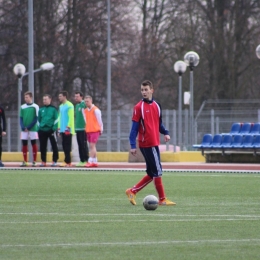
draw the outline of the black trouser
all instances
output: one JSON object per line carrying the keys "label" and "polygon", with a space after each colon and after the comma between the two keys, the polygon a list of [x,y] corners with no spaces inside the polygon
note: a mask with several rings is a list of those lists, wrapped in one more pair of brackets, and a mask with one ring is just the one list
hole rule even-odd
{"label": "black trouser", "polygon": [[64,160],[67,164],[70,163],[71,163],[71,156],[70,154],[72,146],[72,134],[66,135],[65,133],[61,133],[62,139],[62,145],[65,157],[65,160]]}
{"label": "black trouser", "polygon": [[46,162],[46,158],[47,146],[48,139],[49,139],[51,144],[53,153],[52,158],[53,162],[57,162],[58,158],[59,158],[58,153],[58,148],[56,140],[53,132],[41,131],[41,129],[38,133],[39,137],[40,145],[41,158],[42,162]]}
{"label": "black trouser", "polygon": [[160,154],[158,145],[153,147],[149,147],[143,148],[144,147],[139,147],[145,159],[146,163],[146,169],[147,175],[148,175],[153,178],[154,177],[160,177],[162,174],[162,168],[160,158]]}
{"label": "black trouser", "polygon": [[83,131],[76,131],[76,134],[78,146],[80,161],[83,162],[87,162],[89,157],[88,144],[87,146],[86,134],[85,130],[81,130]]}
{"label": "black trouser", "polygon": [[0,125],[0,160],[1,162],[2,154],[2,128]]}

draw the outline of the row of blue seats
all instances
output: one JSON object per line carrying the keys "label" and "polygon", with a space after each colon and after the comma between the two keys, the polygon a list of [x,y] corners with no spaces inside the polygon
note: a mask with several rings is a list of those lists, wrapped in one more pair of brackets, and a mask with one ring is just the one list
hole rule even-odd
{"label": "row of blue seats", "polygon": [[229,133],[233,135],[237,134],[241,134],[243,135],[248,134],[257,135],[255,134],[260,134],[260,124],[259,122],[255,123],[248,123],[250,122],[241,123],[235,122],[237,123],[233,123],[232,125]]}
{"label": "row of blue seats", "polygon": [[202,143],[198,145],[198,144],[192,146],[195,148],[204,150],[205,149],[260,149],[260,134],[255,135],[249,134],[244,135],[238,134],[233,135],[231,134],[222,134],[224,135],[219,134],[215,134],[213,138],[211,134],[205,134],[203,138]]}

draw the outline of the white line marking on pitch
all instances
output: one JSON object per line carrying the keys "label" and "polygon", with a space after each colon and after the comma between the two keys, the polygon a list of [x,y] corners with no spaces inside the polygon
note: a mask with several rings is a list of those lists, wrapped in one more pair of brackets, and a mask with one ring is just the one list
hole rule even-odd
{"label": "white line marking on pitch", "polygon": [[1,248],[20,247],[77,247],[88,246],[86,247],[95,246],[139,246],[141,245],[146,246],[155,245],[162,244],[160,245],[167,244],[200,244],[209,243],[213,244],[222,243],[250,243],[255,242],[259,243],[260,239],[226,239],[224,240],[218,239],[214,240],[180,240],[158,241],[144,241],[122,242],[107,242],[79,243],[62,243],[52,244],[48,243],[40,244],[28,244],[30,245],[23,244],[4,244],[0,245]]}
{"label": "white line marking on pitch", "polygon": [[[87,220],[73,221],[67,220],[69,221],[64,220],[66,221],[35,221],[15,222],[16,221],[8,222],[0,222],[0,224],[54,224],[75,223],[98,223],[123,222],[127,222],[127,220]],[[237,219],[229,218],[227,219],[165,219],[163,220],[159,219],[155,219],[153,220],[149,219],[149,222],[210,222],[229,221],[259,221],[260,219],[260,218],[256,219]],[[147,222],[147,219],[137,219],[139,220],[135,220],[135,222]]]}
{"label": "white line marking on pitch", "polygon": [[224,214],[223,215],[217,214],[197,214],[199,215],[193,214],[163,214],[159,213],[159,214],[154,213],[156,214],[150,213],[152,214],[142,213],[128,213],[130,214],[122,213],[116,213],[112,214],[106,213],[59,213],[52,212],[48,213],[34,213],[26,212],[22,213],[16,212],[17,213],[13,212],[6,213],[0,212],[0,215],[18,215],[39,216],[121,216],[144,216],[155,217],[157,218],[158,216],[165,217],[216,217],[230,217],[255,218],[259,218],[260,216],[260,215],[242,215],[234,214],[236,215]]}

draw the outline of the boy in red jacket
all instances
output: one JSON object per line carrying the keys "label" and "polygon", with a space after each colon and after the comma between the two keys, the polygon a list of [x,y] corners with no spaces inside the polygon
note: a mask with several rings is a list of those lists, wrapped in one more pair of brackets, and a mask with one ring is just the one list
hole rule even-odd
{"label": "boy in red jacket", "polygon": [[131,147],[130,153],[135,156],[137,152],[136,145],[136,138],[138,134],[139,147],[146,161],[146,175],[135,185],[133,187],[126,190],[126,194],[131,204],[136,205],[135,197],[137,192],[144,188],[148,184],[153,181],[159,197],[159,205],[173,206],[177,204],[171,201],[166,198],[162,181],[162,168],[160,160],[160,154],[159,150],[160,138],[159,133],[164,134],[164,139],[166,143],[170,140],[169,131],[165,129],[164,125],[162,123],[162,113],[160,104],[155,101],[152,96],[154,91],[153,85],[151,81],[145,80],[141,85],[141,92],[143,99],[135,105],[132,120],[132,126],[129,138]]}

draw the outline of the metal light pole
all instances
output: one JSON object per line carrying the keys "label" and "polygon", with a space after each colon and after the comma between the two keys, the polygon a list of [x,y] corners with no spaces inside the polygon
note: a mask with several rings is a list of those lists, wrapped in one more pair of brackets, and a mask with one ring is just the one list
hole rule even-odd
{"label": "metal light pole", "polygon": [[32,92],[32,97],[34,101],[34,99],[34,58],[34,49],[33,30],[33,0],[28,0],[28,68],[29,82],[28,80],[29,87],[29,91]]}
{"label": "metal light pole", "polygon": [[190,143],[191,147],[193,143],[193,136],[194,118],[194,106],[193,101],[194,97],[193,86],[193,70],[199,63],[199,55],[195,52],[191,51],[187,53],[186,53],[184,57],[184,60],[187,65],[190,69]]}
{"label": "metal light pole", "polygon": [[[30,74],[27,71],[26,73],[26,69],[24,65],[20,63],[19,63],[15,65],[13,69],[14,74],[18,77],[18,114],[17,127],[18,131],[17,146],[17,150],[20,151],[21,149],[20,135],[21,131],[20,124],[20,113],[21,101],[22,83],[22,78]],[[41,65],[40,68],[33,70],[33,74],[45,70],[50,70],[54,68],[54,64],[50,62],[48,62]]]}
{"label": "metal light pole", "polygon": [[111,54],[110,50],[111,46],[110,47],[111,40],[111,36],[110,17],[110,0],[107,0],[107,44],[107,151],[111,151]]}
{"label": "metal light pole", "polygon": [[179,89],[178,94],[179,92],[178,99],[178,138],[180,150],[182,149],[182,75],[186,70],[187,65],[186,64],[184,61],[176,61],[174,65],[174,70],[179,76]]}

